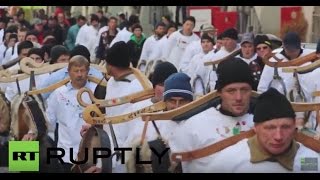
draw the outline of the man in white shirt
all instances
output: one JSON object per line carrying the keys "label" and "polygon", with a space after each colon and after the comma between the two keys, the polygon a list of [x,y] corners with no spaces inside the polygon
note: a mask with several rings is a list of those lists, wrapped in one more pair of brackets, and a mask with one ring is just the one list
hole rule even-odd
{"label": "man in white shirt", "polygon": [[[107,52],[107,71],[110,76],[112,76],[108,81],[106,92],[107,92],[105,99],[115,99],[141,91],[143,91],[143,87],[141,83],[133,73],[130,67],[129,49],[126,43],[121,41],[114,44]],[[110,107],[106,108],[106,114],[109,116],[115,116],[124,114],[140,109],[149,105],[148,100],[149,99],[132,104],[130,103]],[[117,140],[117,145],[120,147],[125,147],[124,144],[128,137],[131,128],[135,126],[136,121],[130,121],[125,123],[117,124],[113,125],[114,134]],[[125,172],[125,168],[121,161],[116,161],[115,156],[113,159],[113,172]],[[106,124],[103,129],[108,133],[110,138],[113,136],[110,126]],[[111,144],[112,148],[116,146],[114,139],[110,139]],[[82,132],[88,129],[88,125],[87,127],[83,127]],[[147,82],[151,84],[151,82]]]}
{"label": "man in white shirt", "polygon": [[196,41],[200,39],[197,35],[193,33],[193,31],[196,22],[194,16],[189,16],[191,17],[186,18],[184,22],[182,30],[179,30],[175,32],[170,35],[166,49],[165,59],[175,65],[178,70],[180,63],[180,61],[184,52],[186,48],[191,42]]}
{"label": "man in white shirt", "polygon": [[[229,55],[240,48],[241,47],[237,44],[238,36],[238,32],[237,30],[233,28],[230,28],[226,30],[221,34],[221,37],[223,41],[223,47],[221,47],[219,51],[215,52],[215,50],[213,50],[206,54],[203,58],[203,59],[205,62],[210,61],[216,61],[221,59]],[[212,66],[207,66],[203,71],[208,75],[206,78],[209,83],[209,85],[207,87],[207,91],[209,92],[213,90],[214,90],[215,84],[215,80],[217,75],[215,70],[213,70]]]}
{"label": "man in white shirt", "polygon": [[[180,107],[189,103],[193,101],[193,95],[191,86],[190,81],[190,77],[184,73],[172,73],[164,82],[164,89],[162,88],[163,95],[163,100],[166,105],[166,109],[163,111],[169,111]],[[168,147],[166,143],[169,138],[175,133],[175,128],[179,125],[180,121],[162,120],[154,122],[149,122],[146,134],[144,139],[148,146],[157,150],[157,152],[164,152],[163,148]],[[138,125],[132,129],[130,136],[129,147],[133,147],[139,146],[145,122],[141,121],[135,125]],[[162,172],[167,173],[169,172],[169,163],[170,165],[168,154],[164,154],[161,158],[162,158],[162,163],[153,162],[152,164],[154,173]],[[136,166],[132,166],[136,157],[132,157],[127,159],[126,165],[127,165],[128,172],[137,172]],[[153,157],[155,154],[148,149],[146,153],[143,149],[141,157],[146,160],[152,159],[154,161]],[[170,66],[168,63],[167,66],[172,70],[176,70],[170,62]],[[167,74],[163,76],[159,75],[159,79],[166,76]]]}
{"label": "man in white shirt", "polygon": [[196,97],[204,95],[207,93],[207,87],[209,84],[211,80],[214,85],[216,80],[216,76],[212,76],[215,78],[211,79],[213,78],[210,79],[209,77],[213,77],[206,73],[216,73],[209,69],[213,67],[208,67],[204,66],[204,56],[213,50],[214,43],[214,39],[211,37],[206,33],[204,33],[201,38],[201,50],[198,54],[194,55],[189,63],[186,73],[191,77],[191,84],[193,88],[193,91]]}
{"label": "man in white shirt", "polygon": [[[253,79],[248,65],[244,62],[235,58],[220,63],[217,70],[218,76],[217,85],[217,89],[221,99],[219,105],[216,107],[211,107],[199,113],[184,121],[180,122],[178,127],[175,129],[175,133],[169,138],[169,145],[173,153],[190,151],[202,148],[231,136],[238,134],[242,131],[246,131],[253,127],[252,116],[250,107]],[[213,161],[212,156],[208,156],[203,158],[194,160],[189,162],[182,162],[183,172],[205,172],[209,170],[210,166]]]}
{"label": "man in white shirt", "polygon": [[295,113],[290,103],[285,96],[280,93],[274,88],[270,88],[258,98],[254,112],[254,116],[253,120],[255,124],[254,128],[256,135],[248,139],[243,139],[236,144],[228,147],[214,155],[214,159],[208,172],[231,173],[278,173],[299,172],[303,173],[308,172],[320,172],[320,155],[302,144],[295,141],[294,136],[296,132],[295,121]]}
{"label": "man in white shirt", "polygon": [[144,43],[140,58],[140,60],[146,60],[147,62],[151,60],[159,60],[161,57],[161,51],[160,44],[161,40],[164,36],[166,33],[166,26],[163,22],[157,24],[154,30],[154,35],[153,35],[146,39],[146,40]]}
{"label": "man in white shirt", "polygon": [[[202,49],[202,44],[201,40],[197,40],[199,41],[194,41],[189,44],[183,54],[181,60],[179,67],[179,72],[184,72],[186,73],[188,69],[188,67],[191,61],[195,55],[201,53],[203,48]],[[200,36],[202,37],[204,33],[205,33],[214,40],[216,35],[216,30],[214,26],[210,24],[202,24],[200,28]],[[212,50],[211,48],[210,52]],[[215,44],[214,42],[213,45]]]}
{"label": "man in white shirt", "polygon": [[130,39],[131,35],[133,34],[131,28],[134,24],[139,24],[140,22],[139,17],[135,15],[131,15],[129,18],[129,22],[126,27],[123,28],[116,36],[112,41],[110,45],[110,48],[116,43],[120,41],[124,41],[126,44]]}
{"label": "man in white shirt", "polygon": [[[274,87],[280,92],[287,96],[289,91],[294,88],[295,78],[292,73],[288,73],[282,72],[282,67],[278,68],[279,75],[283,80],[284,87],[276,82],[273,78],[274,72],[274,68],[269,66],[265,66],[261,75],[260,81],[257,90],[262,93],[266,91],[270,87]],[[305,56],[313,52],[313,50],[307,49],[301,49],[301,40],[298,34],[294,32],[288,32],[283,39],[283,50],[275,55],[278,59],[283,59],[282,63],[283,62],[289,61],[296,58]],[[307,97],[306,97],[310,102],[311,98],[312,90],[315,88],[312,86],[313,82],[310,82],[308,76],[309,73],[301,75],[298,76],[300,79],[302,91],[304,92]],[[272,58],[268,60],[272,62],[277,62],[277,59]],[[300,66],[306,66],[309,63],[306,63]]]}
{"label": "man in white shirt", "polygon": [[[71,58],[68,66],[68,70],[70,78],[71,79],[69,83],[57,89],[49,96],[48,100],[48,104],[47,113],[49,121],[49,130],[54,131],[56,123],[60,124],[59,125],[58,132],[58,142],[57,147],[63,148],[65,151],[65,156],[62,158],[65,164],[61,164],[63,172],[70,172],[72,165],[70,159],[71,157],[74,161],[76,159],[81,139],[80,132],[81,128],[85,123],[82,117],[82,113],[84,108],[80,106],[77,100],[77,94],[79,89],[85,87],[89,88],[92,91],[94,91],[96,84],[88,82],[88,74],[90,66],[89,62],[85,57],[81,56],[75,56]],[[90,102],[88,96],[84,96],[86,103]],[[72,148],[73,152],[70,157],[70,148]]]}
{"label": "man in white shirt", "polygon": [[93,14],[91,14],[90,23],[90,25],[83,25],[80,29],[78,33],[76,38],[75,45],[82,45],[86,47],[89,51],[91,56],[90,59],[90,61],[94,63],[96,59],[96,51],[97,43],[96,43],[99,39],[98,33],[99,29],[99,19],[97,15]]}
{"label": "man in white shirt", "polygon": [[[28,57],[30,49],[31,50],[33,46],[33,44],[29,41],[26,41],[19,43],[18,48],[19,56],[18,58],[11,61],[2,66],[9,67],[8,70],[16,72],[16,71],[20,70],[20,60],[25,57]],[[18,91],[16,82],[12,82],[8,83],[0,83],[0,86],[2,86],[5,92],[6,97],[11,101],[13,98],[13,97],[17,95]],[[30,78],[28,78],[19,81],[20,89],[22,93],[27,91],[29,88],[29,84]],[[42,75],[37,75],[36,78],[36,83],[39,84],[42,78],[39,77]]]}

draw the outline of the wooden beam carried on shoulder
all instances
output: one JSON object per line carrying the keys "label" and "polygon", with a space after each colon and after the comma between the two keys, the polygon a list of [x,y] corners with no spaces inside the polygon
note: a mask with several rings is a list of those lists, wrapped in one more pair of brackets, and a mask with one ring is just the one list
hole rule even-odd
{"label": "wooden beam carried on shoulder", "polygon": [[240,54],[241,53],[241,49],[237,49],[239,50],[236,50],[230,54],[223,58],[215,61],[212,61],[204,62],[204,66],[208,66],[217,64],[221,63],[221,62],[234,57]]}
{"label": "wooden beam carried on shoulder", "polygon": [[[30,74],[32,70],[36,75],[41,74],[49,73],[63,68],[68,67],[68,63],[58,63],[54,64],[42,63],[37,63],[32,59],[28,57],[24,57],[20,62],[20,67],[21,71],[27,74]],[[93,67],[101,72],[101,73],[106,74],[107,74],[107,71],[103,64],[101,65],[94,64],[90,64],[90,67]],[[107,77],[108,80],[111,77]]]}
{"label": "wooden beam carried on shoulder", "polygon": [[[190,161],[209,156],[222,150],[237,143],[238,142],[246,138],[250,138],[254,136],[255,134],[254,129],[247,131],[234,136],[229,137],[225,139],[212,144],[202,148],[191,151],[185,152],[172,153],[171,158],[172,160],[177,162],[186,161]],[[315,139],[300,132],[296,132],[295,137],[296,141],[301,143],[305,146],[319,153],[320,153],[320,141]]]}
{"label": "wooden beam carried on shoulder", "polygon": [[166,104],[162,101],[151,105],[132,112],[121,115],[110,117],[107,116],[102,113],[99,108],[97,104],[93,104],[86,107],[83,112],[83,119],[87,122],[85,123],[96,125],[101,125],[110,123],[113,124],[117,124],[127,122],[136,118],[140,117],[142,113],[148,113],[161,111],[165,109],[166,108]]}
{"label": "wooden beam carried on shoulder", "polygon": [[[70,77],[64,79],[63,80],[49,86],[42,89],[39,89],[31,91],[26,92],[28,96],[29,95],[34,95],[46,93],[51,92],[60,87],[66,84],[70,81]],[[97,78],[92,76],[88,76],[88,81],[89,81],[93,82],[97,84],[100,83],[100,85],[105,86],[106,86],[106,80],[101,81],[101,80]]]}
{"label": "wooden beam carried on shoulder", "polygon": [[154,90],[152,89],[150,89],[142,91],[125,96],[120,97],[106,100],[104,99],[96,99],[94,96],[93,92],[89,89],[85,88],[81,88],[78,92],[77,97],[77,99],[80,105],[84,107],[91,105],[86,103],[82,100],[82,94],[84,93],[88,93],[91,101],[95,104],[98,104],[100,108],[101,107],[109,107],[116,106],[128,103],[133,103],[138,102],[143,100],[148,99],[154,96]]}
{"label": "wooden beam carried on shoulder", "polygon": [[[195,108],[207,103],[217,97],[218,97],[218,93],[217,91],[213,91],[209,93],[187,104],[178,108],[168,111],[164,112],[154,113],[144,113],[142,116],[142,118],[145,122],[145,120],[148,116],[150,117],[150,121],[155,120],[173,120],[175,117],[180,116],[191,111],[191,110],[195,109]],[[258,97],[259,95],[257,92],[253,91],[252,94],[253,97]]]}
{"label": "wooden beam carried on shoulder", "polygon": [[314,52],[305,56],[299,57],[295,59],[289,61],[283,62],[280,60],[279,60],[276,62],[271,62],[268,60],[272,57],[274,57],[276,59],[275,53],[269,54],[271,55],[266,55],[266,57],[262,59],[265,64],[271,67],[286,67],[295,66],[299,66],[307,62],[313,61],[317,59],[317,56],[315,52]]}
{"label": "wooden beam carried on shoulder", "polygon": [[314,62],[310,64],[305,66],[295,67],[286,67],[282,68],[282,71],[288,73],[296,72],[302,74],[310,72],[314,70],[319,67],[320,67],[320,61],[319,59]]}

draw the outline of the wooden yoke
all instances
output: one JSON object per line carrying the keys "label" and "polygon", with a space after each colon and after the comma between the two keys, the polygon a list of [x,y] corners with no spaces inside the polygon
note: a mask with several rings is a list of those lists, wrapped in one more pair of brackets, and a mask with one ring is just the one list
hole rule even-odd
{"label": "wooden yoke", "polygon": [[20,62],[20,68],[24,73],[29,74],[32,72],[30,71],[34,71],[35,75],[43,74],[53,72],[57,70],[61,69],[68,66],[68,63],[58,63],[54,64],[42,63],[36,63],[34,60],[29,57],[24,57]]}
{"label": "wooden yoke", "polygon": [[[53,91],[58,88],[66,84],[70,81],[70,77],[68,77],[63,80],[49,86],[45,88],[31,91],[26,92],[28,96],[29,95],[34,95],[46,93]],[[105,80],[101,82],[100,81],[98,78],[92,76],[88,76],[88,81],[95,82],[93,83],[99,84],[100,82],[100,85],[105,86],[106,86],[107,82]]]}
{"label": "wooden yoke", "polygon": [[[209,156],[222,150],[237,143],[238,142],[246,138],[250,138],[254,136],[255,134],[254,129],[245,132],[242,132],[239,134],[225,139],[212,144],[202,148],[191,151],[185,152],[172,153],[171,158],[172,160],[177,162],[184,161],[190,161]],[[315,139],[300,132],[296,132],[295,137],[294,137],[296,141],[301,143],[305,146],[319,153],[320,153],[320,141]]]}
{"label": "wooden yoke", "polygon": [[212,61],[204,62],[204,66],[208,66],[217,64],[221,63],[221,62],[234,57],[240,54],[241,53],[241,49],[237,49],[239,50],[236,50],[230,54],[223,58],[215,61]]}
{"label": "wooden yoke", "polygon": [[[36,75],[41,74],[49,73],[63,68],[68,67],[68,63],[59,63],[53,64],[41,63],[37,63],[32,59],[28,57],[24,57],[20,62],[20,68],[24,73],[29,74],[32,72],[30,71],[34,71]],[[90,67],[93,67],[101,72],[101,73],[106,74],[107,74],[107,70],[106,69],[103,65],[91,64],[90,63]],[[108,80],[111,77],[107,77]]]}
{"label": "wooden yoke", "polygon": [[135,68],[131,68],[131,69],[133,73],[141,84],[144,90],[153,89],[153,87],[148,78],[139,70]]}
{"label": "wooden yoke", "polygon": [[[217,91],[213,91],[209,93],[187,104],[178,108],[168,111],[164,112],[154,113],[146,113],[142,114],[142,118],[144,121],[146,117],[149,116],[150,116],[150,120],[173,120],[178,117],[186,113],[188,113],[190,112],[197,107],[201,106],[207,103],[217,97],[218,97],[218,95]],[[257,92],[253,91],[252,94],[253,92],[252,96],[255,97],[259,96],[259,94]]]}
{"label": "wooden yoke", "polygon": [[314,70],[319,67],[320,67],[320,59],[317,59],[316,61],[308,65],[300,67],[286,67],[282,68],[282,71],[288,73],[296,72],[300,74],[302,74],[310,72]]}
{"label": "wooden yoke", "polygon": [[77,98],[77,99],[80,105],[84,107],[91,105],[84,102],[81,97],[83,93],[88,93],[90,98],[93,103],[98,105],[100,107],[109,107],[116,106],[128,103],[133,103],[138,102],[143,100],[148,99],[154,96],[154,90],[152,89],[142,91],[125,96],[124,96],[117,98],[105,100],[106,99],[96,99],[92,91],[86,88],[82,88],[78,91]]}
{"label": "wooden yoke", "polygon": [[141,84],[144,90],[129,95],[111,99],[106,100],[102,99],[99,99],[99,100],[95,98],[92,91],[88,89],[80,89],[77,95],[77,99],[80,105],[84,107],[86,107],[90,105],[86,103],[81,98],[83,93],[88,93],[91,100],[93,102],[99,106],[100,108],[103,107],[110,107],[124,104],[129,103],[133,103],[148,99],[154,96],[154,91],[152,86],[149,82],[145,75],[142,74],[139,70],[135,68],[131,68],[134,74],[137,78]]}
{"label": "wooden yoke", "polygon": [[[171,159],[178,162],[181,161],[190,161],[208,156],[220,151],[226,148],[235,144],[241,140],[247,138],[249,138],[255,135],[255,134],[254,130],[248,130],[250,131],[243,132],[239,134],[225,139],[207,146],[202,148],[191,151],[185,152],[180,152],[174,153],[171,155]],[[320,141],[315,139],[312,137],[306,135],[301,132],[297,132],[295,135],[295,139],[307,147],[319,153],[320,151]],[[295,112],[314,111],[318,111],[320,108],[320,103],[291,103],[293,108]]]}
{"label": "wooden yoke", "polygon": [[133,112],[132,112],[125,114],[111,117],[105,116],[100,110],[98,105],[97,104],[93,104],[86,107],[83,112],[83,118],[86,122],[86,123],[94,125],[101,125],[110,123],[113,124],[117,124],[127,122],[136,118],[140,117],[142,113],[149,113],[156,112],[164,110],[166,106],[164,102],[158,102],[158,103],[142,108]]}
{"label": "wooden yoke", "polygon": [[[317,56],[315,52],[314,52],[305,56],[296,58],[297,59],[289,60],[291,61],[282,62],[282,59],[278,59],[275,55],[275,53],[272,53],[263,58],[262,59],[265,64],[271,67],[286,67],[295,66],[299,66],[307,62],[313,61],[317,59]],[[278,61],[276,62],[271,62],[268,60],[272,57],[274,58]]]}
{"label": "wooden yoke", "polygon": [[28,74],[24,74],[26,73],[20,74],[11,75],[7,72],[5,71],[1,72],[0,70],[0,83],[6,83],[15,82],[17,79],[18,81],[23,80],[28,78],[31,76]]}

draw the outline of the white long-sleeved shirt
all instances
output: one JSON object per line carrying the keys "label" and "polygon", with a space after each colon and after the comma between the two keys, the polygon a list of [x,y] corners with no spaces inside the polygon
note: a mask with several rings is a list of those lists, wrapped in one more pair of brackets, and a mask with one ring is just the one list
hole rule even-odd
{"label": "white long-sleeved shirt", "polygon": [[98,30],[91,25],[90,26],[86,25],[83,25],[80,29],[77,36],[76,40],[75,45],[82,45],[86,47],[89,50],[90,54],[90,58],[92,62],[94,62],[96,55],[96,43],[99,39],[98,32]]}
{"label": "white long-sleeved shirt", "polygon": [[[189,64],[186,72],[190,77],[191,78],[190,82],[194,89],[193,89],[195,96],[204,95],[203,92],[204,90],[206,93],[206,89],[208,85],[213,84],[212,86],[214,86],[216,81],[217,80],[216,75],[216,73],[209,68],[211,68],[210,66],[208,67],[204,66],[204,58],[206,54],[203,52],[199,52],[201,53],[196,54],[191,60]],[[201,87],[201,84],[199,79],[197,80],[195,79],[199,76],[200,77],[203,83],[204,87]],[[211,75],[212,77],[210,78],[209,76]],[[214,74],[209,74],[209,73],[213,73]],[[213,81],[212,82],[212,83],[209,82]]]}
{"label": "white long-sleeved shirt", "polygon": [[[105,27],[100,28],[98,34],[98,38],[96,42],[96,45],[94,46],[98,47],[100,42],[101,36],[101,34],[109,30],[109,27],[107,26],[103,26]],[[120,30],[118,27],[117,29],[118,33]]]}
{"label": "white long-sleeved shirt", "polygon": [[[266,91],[269,87],[269,84],[272,82],[274,73],[274,68],[266,65],[263,70],[259,83],[257,90],[258,92],[262,93]],[[283,79],[287,93],[294,87],[294,78],[293,73],[288,73],[282,72],[282,68],[278,68],[278,72],[280,77]],[[302,89],[304,92],[308,92],[310,88],[311,89],[315,89],[312,86],[313,82],[311,82],[308,78],[309,75],[305,74],[302,74],[298,75],[300,83],[301,83]],[[298,57],[301,57],[307,55],[313,52],[315,50],[303,49],[303,53]],[[282,63],[283,62],[287,62],[288,60],[286,57],[279,53],[275,55],[280,59],[283,59]],[[277,62],[278,61],[273,58],[272,57],[269,61],[273,62]],[[304,66],[310,63],[311,62],[309,62],[302,65],[300,66]],[[277,88],[281,93],[280,87],[274,87]],[[309,101],[311,97],[308,95],[307,99],[309,99]],[[308,94],[310,93],[305,93]]]}
{"label": "white long-sleeved shirt", "polygon": [[[249,114],[244,115],[239,117],[233,117],[224,115],[214,108],[210,108],[200,113],[195,115],[188,119],[184,121],[179,123],[179,126],[175,130],[174,135],[169,138],[169,144],[170,148],[173,153],[178,152],[185,152],[194,150],[202,148],[222,140],[228,137],[233,136],[233,128],[240,128],[239,131],[246,131],[253,127],[253,115]],[[189,173],[194,172],[200,172],[206,170],[212,161],[212,155],[206,157],[195,160],[188,162],[182,162],[183,172]],[[240,127],[237,127],[238,122]]]}
{"label": "white long-sleeved shirt", "polygon": [[[301,173],[314,172],[320,173],[320,155],[316,152],[310,149],[299,143],[299,148],[294,158],[293,171],[289,171],[277,162],[266,161],[255,163],[250,162],[250,149],[248,145],[248,139],[243,139],[234,145],[227,148],[213,155],[212,161],[204,165],[202,169],[197,168],[192,170],[195,172],[214,173],[214,172],[221,173],[284,173],[297,172]],[[313,170],[310,168],[316,168]]]}
{"label": "white long-sleeved shirt", "polygon": [[178,70],[180,63],[180,61],[184,52],[185,52],[186,47],[193,41],[198,41],[200,38],[195,34],[194,33],[190,36],[186,36],[182,34],[182,29],[171,34],[168,40],[167,48],[166,53],[167,51],[166,57],[165,59],[175,65],[175,66]]}
{"label": "white long-sleeved shirt", "polygon": [[[16,96],[18,94],[18,90],[16,82],[10,82],[12,83],[7,83],[7,87],[5,93],[5,94],[9,101],[11,101],[15,95]],[[19,83],[20,88],[21,92],[22,93],[23,93],[29,90],[30,86],[30,78],[25,78],[27,79],[20,80]],[[48,74],[41,74],[39,75],[35,75],[35,80],[36,88],[40,86],[38,85],[41,84],[45,78],[46,79],[48,76]]]}
{"label": "white long-sleeved shirt", "polygon": [[[141,117],[140,117],[133,120],[131,121],[135,121],[134,125],[131,129],[129,133],[128,137],[125,143],[126,148],[127,147],[131,147],[133,142],[137,140],[141,139],[142,134],[145,122],[143,121]],[[157,128],[158,128],[162,138],[166,140],[174,133],[174,130],[178,123],[170,120],[159,120],[155,121]],[[148,125],[145,137],[146,141],[152,141],[157,139],[158,138],[158,134],[154,127],[152,122],[148,122]],[[147,102],[146,100],[145,103],[143,107],[150,106],[153,104],[149,98]],[[130,109],[129,112],[133,112],[138,108],[136,107],[130,106],[134,108],[135,109]]]}
{"label": "white long-sleeved shirt", "polygon": [[[130,74],[125,78],[131,82],[125,81],[116,81],[113,76],[109,80],[107,86],[107,90],[106,99],[113,99],[131,94],[144,90],[142,86],[134,74]],[[109,116],[115,116],[125,114],[141,108],[142,107],[146,107],[147,105],[146,101],[148,100],[143,101],[132,104],[128,103],[116,106],[106,108],[106,114]],[[126,141],[129,133],[132,127],[134,127],[135,121],[131,121],[127,122],[118,124],[114,124],[113,127],[117,141],[119,147],[124,147]],[[109,135],[111,146],[114,147],[114,143],[112,139],[111,130],[109,125],[104,125],[103,128]],[[121,161],[116,162],[114,157],[113,162],[113,167],[119,166]]]}
{"label": "white long-sleeved shirt", "polygon": [[[65,150],[65,154],[63,158],[63,162],[70,163],[70,148],[73,148],[73,159],[76,159],[81,139],[80,131],[85,122],[82,117],[83,107],[78,104],[77,97],[78,89],[73,88],[70,82],[69,83],[55,90],[49,97],[47,102],[48,106],[46,112],[48,116],[49,124],[48,132],[49,130],[49,136],[54,139],[52,136],[57,122],[59,124],[58,133],[58,142],[57,147],[63,148]],[[97,84],[92,83],[88,83],[84,86],[88,88],[93,92]],[[85,102],[90,103],[91,102],[87,94],[84,94],[82,98]]]}
{"label": "white long-sleeved shirt", "polygon": [[111,43],[110,45],[110,49],[115,43],[122,41],[124,41],[126,44],[130,39],[130,38],[133,33],[127,30],[126,26],[125,28],[124,28],[119,32],[118,33]]}
{"label": "white long-sleeved shirt", "polygon": [[186,72],[188,68],[190,63],[194,56],[202,52],[201,40],[197,40],[190,43],[186,48],[181,58],[179,68],[179,72]]}
{"label": "white long-sleeved shirt", "polygon": [[156,35],[153,35],[146,39],[146,40],[143,46],[140,58],[140,60],[146,60],[148,63],[151,60],[157,60],[161,58],[161,51],[160,44],[162,39],[166,37],[163,37],[160,39],[157,38]]}

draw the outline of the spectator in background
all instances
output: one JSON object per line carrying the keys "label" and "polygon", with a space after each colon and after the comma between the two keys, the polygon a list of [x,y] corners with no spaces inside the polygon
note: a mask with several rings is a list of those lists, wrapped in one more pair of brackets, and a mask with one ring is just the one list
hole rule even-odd
{"label": "spectator in background", "polygon": [[62,28],[58,25],[58,22],[57,17],[50,17],[48,21],[48,25],[49,29],[47,32],[51,32],[56,39],[58,43],[58,44],[62,45],[64,41],[63,40],[63,32]]}
{"label": "spectator in background", "polygon": [[62,38],[63,42],[64,42],[66,38],[68,30],[70,26],[70,24],[65,18],[65,17],[64,13],[58,13],[57,17],[59,26],[60,26],[63,32],[63,40]]}
{"label": "spectator in background", "polygon": [[20,42],[25,41],[27,32],[29,30],[26,28],[22,27],[18,29],[18,41]]}
{"label": "spectator in background", "polygon": [[34,18],[33,21],[34,29],[37,34],[38,43],[42,45],[44,37],[44,30],[42,22],[42,20],[38,18]]}
{"label": "spectator in background", "polygon": [[126,18],[126,17],[124,13],[120,13],[119,16],[119,24],[120,22],[119,27],[120,31],[121,30],[126,27],[127,27],[129,23],[127,19]]}
{"label": "spectator in background", "polygon": [[[111,43],[118,33],[119,32],[117,28],[117,22],[118,20],[114,17],[110,17],[108,24],[108,26],[106,26],[106,30],[100,34],[99,43],[97,48],[96,57],[101,60],[105,59],[106,57],[106,53],[109,48]],[[102,27],[100,30],[101,31]]]}
{"label": "spectator in background", "polygon": [[40,48],[40,44],[39,44],[37,36],[37,32],[35,30],[27,32],[26,36],[26,40],[32,42],[34,45],[34,47]]}
{"label": "spectator in background", "polygon": [[98,38],[99,24],[99,19],[97,15],[95,14],[91,14],[90,21],[90,25],[85,25],[81,27],[77,35],[75,45],[84,45],[89,51],[91,55],[90,61],[94,63],[96,60],[96,55],[95,55]]}
{"label": "spectator in background", "polygon": [[109,20],[108,19],[108,18],[104,16],[104,14],[102,10],[98,10],[100,11],[97,11],[96,15],[97,15],[99,19],[100,27],[103,27],[107,25]]}
{"label": "spectator in background", "polygon": [[38,13],[39,11],[38,16],[39,14],[38,18],[42,19],[46,19],[44,18],[48,16],[45,14],[45,10],[43,9],[39,9]]}
{"label": "spectator in background", "polygon": [[132,31],[132,26],[135,24],[140,24],[140,22],[139,17],[135,15],[131,15],[129,18],[129,20],[127,26],[120,31],[111,43],[110,46],[111,47],[116,43],[120,41],[124,41],[126,44],[130,39],[131,35],[133,34]]}
{"label": "spectator in background", "polygon": [[24,19],[25,17],[25,13],[21,10],[19,10],[17,14],[18,20],[21,26],[21,27],[25,27],[26,28],[31,29],[31,27],[30,23],[26,20]]}
{"label": "spectator in background", "polygon": [[131,29],[132,29],[133,34],[131,35],[130,39],[127,44],[129,49],[130,58],[131,64],[132,62],[133,67],[137,67],[138,62],[141,55],[142,50],[144,42],[145,42],[146,38],[142,32],[143,32],[143,29],[140,24],[137,24],[133,25]]}
{"label": "spectator in background", "polygon": [[77,22],[76,18],[75,18],[71,16],[71,12],[70,11],[66,11],[65,14],[65,19],[69,22],[70,26],[72,26],[76,24]]}
{"label": "spectator in background", "polygon": [[41,18],[40,18],[42,21],[44,31],[47,31],[49,29],[48,24],[48,17],[49,16],[45,15]]}
{"label": "spectator in background", "polygon": [[77,24],[74,25],[69,28],[67,36],[65,43],[66,47],[71,51],[75,46],[75,42],[76,42],[77,35],[80,29],[86,22],[86,18],[84,16],[80,15],[77,19]]}

